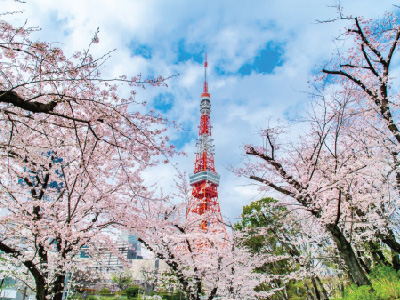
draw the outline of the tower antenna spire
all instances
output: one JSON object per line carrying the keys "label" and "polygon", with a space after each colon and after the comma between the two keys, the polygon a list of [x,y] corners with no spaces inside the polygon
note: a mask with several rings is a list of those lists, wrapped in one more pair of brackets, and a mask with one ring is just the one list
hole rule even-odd
{"label": "tower antenna spire", "polygon": [[208,89],[207,74],[207,65],[208,67],[207,58],[207,52],[205,53],[204,70],[204,80],[203,93],[208,93]]}

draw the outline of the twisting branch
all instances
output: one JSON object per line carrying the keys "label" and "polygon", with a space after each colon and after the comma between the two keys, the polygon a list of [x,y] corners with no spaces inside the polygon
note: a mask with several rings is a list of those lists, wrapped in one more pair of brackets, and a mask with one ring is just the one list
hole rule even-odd
{"label": "twisting branch", "polygon": [[30,102],[26,101],[15,92],[13,91],[0,91],[0,102],[5,103],[12,104],[12,105],[34,113],[47,113],[52,112],[57,105],[57,102],[53,101],[51,101],[46,104],[40,102],[32,101]]}
{"label": "twisting branch", "polygon": [[281,163],[278,162],[272,157],[262,153],[260,153],[253,147],[248,147],[246,150],[246,154],[250,155],[257,156],[264,160],[274,167],[276,171],[280,172],[279,173],[286,181],[300,192],[304,189],[303,188],[301,184],[285,171]]}
{"label": "twisting branch", "polygon": [[344,71],[339,70],[341,71],[323,69],[322,71],[327,74],[334,75],[338,75],[346,77],[355,83],[359,86],[375,101],[377,105],[380,105],[380,102],[377,96],[377,92],[368,88],[367,87],[361,80],[350,74]]}

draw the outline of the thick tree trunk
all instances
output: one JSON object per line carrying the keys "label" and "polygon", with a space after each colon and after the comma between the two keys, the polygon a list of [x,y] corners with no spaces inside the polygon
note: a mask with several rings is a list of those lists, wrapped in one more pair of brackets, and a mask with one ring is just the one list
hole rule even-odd
{"label": "thick tree trunk", "polygon": [[319,277],[320,276],[315,276],[315,280],[319,287],[320,287],[321,291],[321,299],[325,300],[329,300],[328,294],[322,282]]}
{"label": "thick tree trunk", "polygon": [[367,265],[362,258],[362,253],[361,255],[360,251],[357,251],[357,254],[358,260],[360,264],[368,275],[369,274],[371,273],[371,270]]}
{"label": "thick tree trunk", "polygon": [[311,291],[307,284],[305,284],[307,293],[307,300],[315,300],[316,298],[315,296]]}
{"label": "thick tree trunk", "polygon": [[343,299],[344,296],[344,287],[343,280],[341,274],[337,274],[338,279],[339,283],[339,287],[340,295]]}
{"label": "thick tree trunk", "polygon": [[399,271],[400,269],[400,261],[399,254],[395,251],[392,249],[391,248],[392,264],[393,268],[397,271]]}
{"label": "thick tree trunk", "polygon": [[388,231],[387,235],[379,235],[379,239],[384,243],[391,249],[392,263],[393,268],[397,270],[400,270],[400,261],[399,257],[400,251],[400,244],[396,241],[396,237],[391,229],[388,229]]}
{"label": "thick tree trunk", "polygon": [[380,249],[380,245],[376,245],[378,244],[371,241],[369,243],[371,251],[371,255],[376,265],[386,266],[390,266],[389,262],[387,260]]}
{"label": "thick tree trunk", "polygon": [[326,226],[328,230],[331,234],[341,257],[344,261],[354,282],[359,286],[364,285],[371,285],[371,283],[367,277],[363,269],[360,265],[355,254],[351,245],[343,234],[338,226],[334,224],[330,224]]}
{"label": "thick tree trunk", "polygon": [[55,283],[50,287],[46,286],[46,283],[44,278],[41,274],[40,276],[34,276],[36,288],[36,300],[49,300],[48,296],[51,295],[51,299],[54,300],[62,300],[64,288],[65,277],[66,276],[62,275],[57,276],[57,279]]}
{"label": "thick tree trunk", "polygon": [[54,297],[53,295],[53,300],[62,300],[64,288],[65,280],[65,275],[61,275],[57,276],[57,279],[53,286],[53,291]]}
{"label": "thick tree trunk", "polygon": [[311,276],[311,280],[313,285],[314,290],[314,294],[315,294],[317,300],[321,300],[320,292],[319,292],[314,276]]}
{"label": "thick tree trunk", "polygon": [[38,278],[35,277],[36,289],[36,300],[47,300],[46,297],[49,293],[47,289],[46,290],[46,286],[44,278],[41,276]]}

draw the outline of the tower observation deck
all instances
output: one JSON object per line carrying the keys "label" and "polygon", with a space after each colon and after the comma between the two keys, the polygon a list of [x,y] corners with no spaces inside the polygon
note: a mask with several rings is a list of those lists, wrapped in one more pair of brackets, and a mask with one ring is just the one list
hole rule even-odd
{"label": "tower observation deck", "polygon": [[199,220],[199,227],[205,231],[218,233],[218,232],[226,234],[226,230],[221,213],[218,198],[218,188],[220,179],[220,175],[215,171],[214,156],[214,147],[211,132],[212,128],[210,118],[211,108],[210,93],[208,92],[207,71],[207,56],[206,54],[204,66],[204,79],[203,92],[201,96],[199,136],[196,143],[196,157],[194,169],[194,173],[189,176],[189,179],[192,191],[186,215],[187,217],[192,217]]}

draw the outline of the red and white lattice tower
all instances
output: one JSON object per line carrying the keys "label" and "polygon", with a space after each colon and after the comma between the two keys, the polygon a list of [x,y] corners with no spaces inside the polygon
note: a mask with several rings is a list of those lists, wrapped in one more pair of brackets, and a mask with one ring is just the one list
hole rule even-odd
{"label": "red and white lattice tower", "polygon": [[196,144],[196,158],[194,172],[189,178],[192,191],[188,207],[186,216],[198,221],[198,226],[206,232],[219,233],[226,235],[226,230],[221,213],[218,198],[218,190],[220,175],[215,171],[214,156],[214,147],[211,136],[211,130],[210,111],[211,113],[210,94],[208,91],[207,72],[207,55],[206,53],[204,66],[205,70],[203,92],[201,96],[201,101],[200,110],[201,114],[199,130],[199,137]]}

